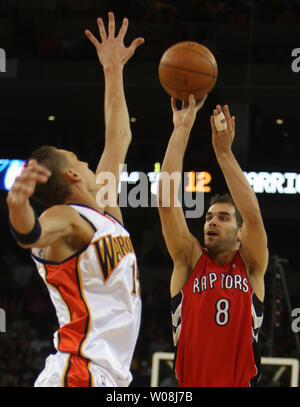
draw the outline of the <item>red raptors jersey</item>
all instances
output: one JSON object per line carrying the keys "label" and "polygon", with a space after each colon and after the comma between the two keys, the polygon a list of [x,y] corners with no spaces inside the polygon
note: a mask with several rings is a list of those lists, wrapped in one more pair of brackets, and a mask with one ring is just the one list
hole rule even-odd
{"label": "red raptors jersey", "polygon": [[243,387],[257,384],[260,376],[260,360],[257,347],[258,341],[258,332],[263,320],[263,304],[258,299],[252,289],[242,260],[238,252],[236,254],[232,262],[222,266],[212,260],[203,248],[203,253],[182,291],[172,298],[172,312],[173,338],[176,349],[175,366],[175,371],[179,386],[190,387]]}

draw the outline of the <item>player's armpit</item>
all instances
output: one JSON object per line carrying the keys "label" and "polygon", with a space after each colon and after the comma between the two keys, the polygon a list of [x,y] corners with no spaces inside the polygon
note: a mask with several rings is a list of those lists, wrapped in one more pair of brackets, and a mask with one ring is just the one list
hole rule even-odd
{"label": "player's armpit", "polygon": [[187,268],[191,269],[194,263],[195,247],[199,248],[196,256],[200,256],[202,252],[201,246],[196,238],[189,231],[183,211],[181,207],[165,207],[159,206],[158,209],[162,227],[162,231],[168,251],[172,259],[174,264],[186,264]]}
{"label": "player's armpit", "polygon": [[174,266],[171,278],[170,287],[170,291],[171,297],[176,296],[184,287],[191,275],[195,267],[203,253],[203,251],[198,240],[194,238],[194,242],[191,242],[192,246],[190,253],[190,261],[187,262],[185,259],[178,259],[175,263],[174,261]]}
{"label": "player's armpit", "polygon": [[88,241],[92,234],[91,233],[90,225],[71,207],[67,205],[58,205],[50,208],[44,212],[39,218],[41,229],[41,236],[37,241],[29,245],[25,245],[18,243],[22,248],[44,248],[50,246],[59,240],[74,234]]}

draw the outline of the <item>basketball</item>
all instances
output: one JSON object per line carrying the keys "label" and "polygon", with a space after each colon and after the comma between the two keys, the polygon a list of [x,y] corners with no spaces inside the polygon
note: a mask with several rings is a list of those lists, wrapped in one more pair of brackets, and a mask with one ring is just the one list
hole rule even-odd
{"label": "basketball", "polygon": [[181,100],[188,100],[189,95],[193,94],[196,99],[200,99],[206,94],[210,92],[215,86],[218,74],[218,67],[214,56],[210,50],[200,43],[189,41],[186,41],[177,43],[166,50],[162,56],[159,65],[159,79],[162,86],[169,95]]}

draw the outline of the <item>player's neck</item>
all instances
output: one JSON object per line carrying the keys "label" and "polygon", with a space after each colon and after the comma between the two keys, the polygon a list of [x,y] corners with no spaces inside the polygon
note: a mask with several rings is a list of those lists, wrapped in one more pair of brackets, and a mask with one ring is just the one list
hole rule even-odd
{"label": "player's neck", "polygon": [[238,249],[232,250],[228,252],[216,252],[209,250],[211,249],[206,248],[206,250],[208,254],[212,260],[213,261],[221,265],[222,266],[225,264],[230,263],[232,262],[235,256]]}
{"label": "player's neck", "polygon": [[74,192],[70,197],[66,203],[73,204],[71,203],[76,204],[88,206],[100,212],[101,212],[105,211],[101,209],[97,204],[96,198],[96,194],[92,191],[74,191]]}

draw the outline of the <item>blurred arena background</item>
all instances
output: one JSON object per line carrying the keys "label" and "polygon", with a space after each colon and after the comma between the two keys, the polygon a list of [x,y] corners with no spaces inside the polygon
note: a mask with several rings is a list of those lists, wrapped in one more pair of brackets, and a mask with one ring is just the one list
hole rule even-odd
{"label": "blurred arena background", "polygon": [[[238,120],[234,150],[237,158],[257,193],[269,239],[270,263],[266,279],[265,317],[261,334],[262,356],[269,357],[300,359],[299,333],[292,329],[292,310],[300,307],[300,261],[299,242],[300,220],[300,166],[299,107],[300,73],[296,62],[300,44],[300,0],[242,0],[238,1],[206,0],[25,0],[0,0],[0,48],[6,52],[6,72],[0,72],[1,182],[0,218],[2,234],[0,253],[0,307],[6,315],[5,332],[0,332],[0,387],[30,387],[43,366],[45,356],[54,351],[51,334],[57,329],[55,313],[45,288],[27,251],[20,249],[10,236],[7,225],[6,192],[3,180],[9,167],[9,159],[26,159],[31,151],[42,144],[51,144],[73,150],[94,169],[102,151],[104,139],[103,100],[103,75],[94,49],[84,35],[83,30],[87,27],[97,34],[96,17],[102,16],[106,19],[108,11],[114,11],[117,19],[129,17],[128,43],[136,36],[144,36],[146,41],[125,68],[125,86],[133,137],[126,164],[128,173],[154,172],[162,161],[172,127],[169,97],[160,86],[157,69],[160,57],[169,46],[179,41],[190,40],[201,42],[215,54],[219,68],[218,83],[200,113],[192,134],[184,165],[184,172],[205,172],[208,190],[203,194],[207,207],[211,194],[225,192],[225,183],[219,169],[211,146],[209,116],[217,103],[228,104]],[[173,352],[170,310],[169,283],[172,265],[164,244],[156,207],[123,208],[124,219],[131,234],[139,262],[143,307],[141,330],[132,365],[133,378],[132,386],[151,386],[152,357],[155,352]],[[264,365],[262,381],[263,386],[290,387],[291,367]],[[175,386],[170,363],[161,362],[158,386]],[[193,233],[201,239],[203,222],[202,218],[188,220]]]}

